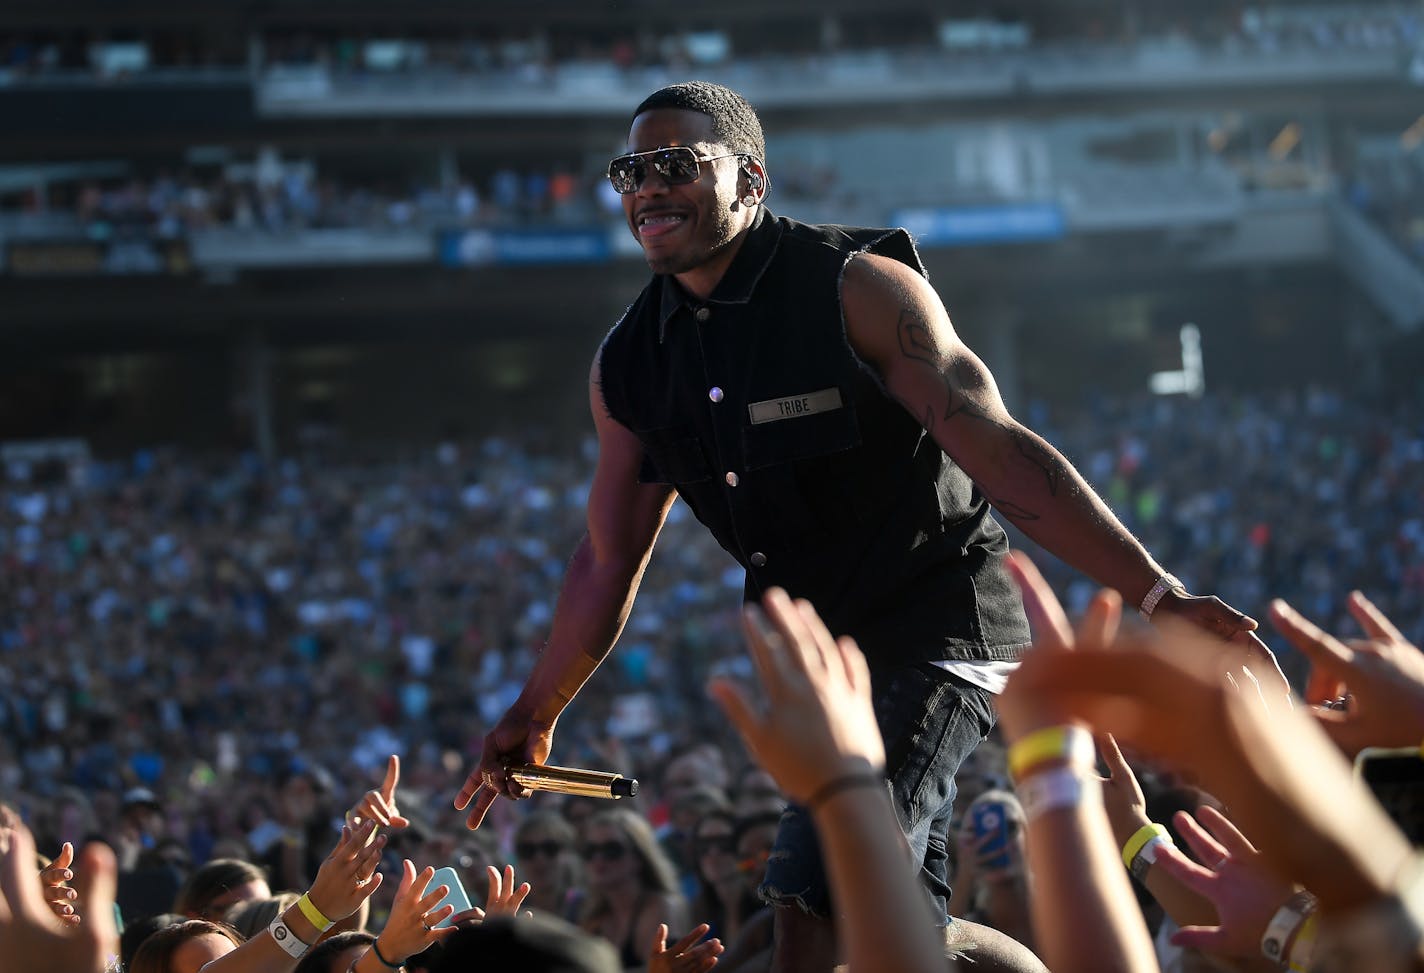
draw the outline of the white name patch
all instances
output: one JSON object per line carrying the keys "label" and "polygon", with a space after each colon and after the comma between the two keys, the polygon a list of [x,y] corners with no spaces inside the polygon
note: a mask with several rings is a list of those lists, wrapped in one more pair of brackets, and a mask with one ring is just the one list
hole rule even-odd
{"label": "white name patch", "polygon": [[839,388],[834,387],[814,392],[755,402],[749,405],[751,424],[761,424],[837,410],[841,408],[843,404]]}

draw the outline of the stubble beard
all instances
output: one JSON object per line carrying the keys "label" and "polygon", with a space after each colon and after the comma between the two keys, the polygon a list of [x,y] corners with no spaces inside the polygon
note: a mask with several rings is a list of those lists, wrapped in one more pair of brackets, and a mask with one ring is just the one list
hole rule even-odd
{"label": "stubble beard", "polygon": [[732,245],[738,230],[729,205],[720,199],[712,212],[715,219],[712,229],[712,242],[699,246],[697,241],[693,241],[689,249],[680,253],[672,253],[654,257],[645,253],[645,258],[651,270],[658,275],[677,275],[696,269],[712,260]]}

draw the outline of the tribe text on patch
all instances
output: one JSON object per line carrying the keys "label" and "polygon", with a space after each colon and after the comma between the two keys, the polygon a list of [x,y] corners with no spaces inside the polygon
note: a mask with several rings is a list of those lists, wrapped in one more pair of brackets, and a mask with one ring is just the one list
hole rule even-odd
{"label": "tribe text on patch", "polygon": [[815,392],[755,402],[749,405],[751,424],[766,423],[836,410],[842,407],[842,400],[839,388],[832,387]]}

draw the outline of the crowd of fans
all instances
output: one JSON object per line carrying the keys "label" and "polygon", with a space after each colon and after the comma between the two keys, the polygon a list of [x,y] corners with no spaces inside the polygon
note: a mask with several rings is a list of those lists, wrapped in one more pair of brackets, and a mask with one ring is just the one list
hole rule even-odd
{"label": "crowd of fans", "polygon": [[[708,679],[750,679],[738,614],[741,573],[680,506],[673,512],[618,650],[561,723],[556,763],[612,769],[643,780],[643,794],[616,807],[548,794],[516,805],[501,801],[481,831],[468,833],[450,801],[484,732],[518,692],[549,622],[565,559],[583,529],[593,447],[570,457],[494,438],[407,456],[294,458],[267,469],[250,456],[203,457],[159,448],[114,461],[13,463],[0,490],[0,790],[62,872],[86,838],[102,837],[117,854],[118,900],[126,920],[169,911],[212,920],[278,889],[314,889],[343,821],[378,820],[385,844],[372,866],[383,878],[354,929],[401,922],[402,861],[457,867],[477,901],[491,881],[485,867],[513,862],[530,884],[514,907],[574,921],[611,942],[625,967],[648,963],[661,934],[668,955],[692,952],[732,970],[764,963],[770,927],[752,896],[784,796],[805,796],[754,743],[761,770],[705,695]],[[1281,596],[1331,632],[1355,632],[1359,606],[1343,596],[1358,587],[1417,645],[1424,631],[1424,434],[1416,402],[1371,405],[1314,390],[1247,397],[1099,401],[1071,414],[1045,410],[1032,421],[1067,453],[1161,560],[1194,590],[1218,592],[1265,621],[1267,599]],[[1025,876],[1022,810],[1016,810],[1002,748],[991,740],[962,771],[958,911],[995,924],[1051,952]],[[1017,823],[1013,855],[991,861],[966,809],[975,798],[994,801]],[[212,885],[226,891],[253,883],[250,895],[199,908],[182,896],[209,862],[261,864]],[[1043,557],[1045,571],[1074,614],[1093,613],[1094,588]],[[1164,776],[1142,773],[1154,821],[1189,803]],[[1310,657],[1272,639],[1299,689]],[[514,874],[501,872],[489,908],[513,900]],[[702,921],[722,943],[715,949],[684,938]]]}

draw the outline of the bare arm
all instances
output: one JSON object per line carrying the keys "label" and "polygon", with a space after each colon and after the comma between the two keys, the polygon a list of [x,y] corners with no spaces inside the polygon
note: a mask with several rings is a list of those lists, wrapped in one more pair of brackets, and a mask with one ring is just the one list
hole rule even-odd
{"label": "bare arm", "polygon": [[773,587],[764,600],[765,612],[749,607],[745,615],[749,649],[764,692],[764,704],[731,679],[717,678],[708,688],[756,757],[791,797],[811,809],[820,840],[832,893],[840,916],[836,930],[848,969],[857,973],[936,973],[945,969],[942,937],[935,933],[923,893],[908,867],[904,843],[884,783],[885,750],[872,706],[869,667],[850,638],[834,639],[808,602],[792,602],[783,590]]}
{"label": "bare arm", "polygon": [[1130,605],[1138,603],[1164,571],[1057,449],[1009,415],[988,367],[958,337],[936,292],[924,278],[898,261],[868,253],[853,260],[845,272],[842,292],[848,338],[855,352],[876,371],[890,393],[917,418],[945,452],[973,479],[990,502],[1028,536],[1104,585],[1119,590]]}
{"label": "bare arm", "polygon": [[560,592],[549,639],[518,699],[486,738],[481,760],[458,795],[455,806],[463,810],[474,799],[466,824],[476,828],[496,796],[522,797],[504,771],[507,764],[547,760],[554,726],[560,714],[611,650],[627,618],[654,544],[676,493],[667,484],[644,484],[637,482],[644,451],[636,436],[609,415],[602,395],[600,363],[596,358],[590,376],[590,403],[599,440],[599,456],[588,504],[588,529],[573,555]]}

